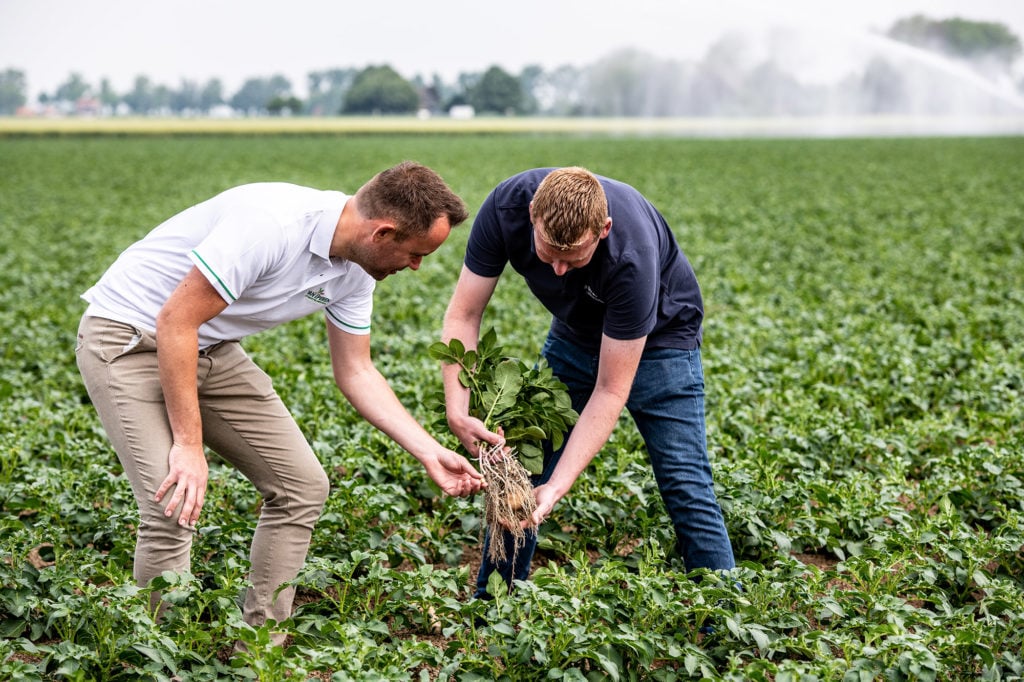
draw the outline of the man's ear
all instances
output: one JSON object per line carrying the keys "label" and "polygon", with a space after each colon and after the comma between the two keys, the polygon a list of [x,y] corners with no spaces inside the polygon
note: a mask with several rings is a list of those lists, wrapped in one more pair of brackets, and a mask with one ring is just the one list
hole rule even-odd
{"label": "man's ear", "polygon": [[389,239],[393,239],[397,231],[397,229],[393,223],[385,221],[380,221],[375,225],[370,239],[375,242],[383,241]]}
{"label": "man's ear", "polygon": [[609,216],[606,221],[606,222],[599,235],[599,239],[604,239],[609,233],[612,226],[612,218]]}

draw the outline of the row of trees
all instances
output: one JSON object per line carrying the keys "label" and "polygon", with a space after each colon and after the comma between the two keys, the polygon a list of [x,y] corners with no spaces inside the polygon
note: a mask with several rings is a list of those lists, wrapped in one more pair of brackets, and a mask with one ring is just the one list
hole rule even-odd
{"label": "row of trees", "polygon": [[[428,82],[418,75],[411,80],[405,79],[389,65],[373,65],[361,69],[342,68],[311,72],[308,76],[308,98],[304,101],[294,95],[292,82],[282,75],[248,78],[234,94],[228,95],[221,80],[215,78],[203,83],[184,79],[177,88],[152,82],[147,75],[137,76],[131,89],[117,94],[106,77],[96,88],[77,73],[73,73],[51,93],[40,94],[39,104],[56,106],[65,113],[72,113],[76,107],[90,113],[97,109],[106,112],[129,111],[133,113],[207,114],[224,105],[245,114],[298,114],[321,115],[368,114],[403,114],[425,109],[436,113],[461,104],[471,105],[479,112],[524,114],[538,111],[527,95],[523,80],[535,79],[541,72],[539,67],[526,68],[519,79],[496,66],[480,74],[461,74],[455,84],[447,84],[436,74]],[[0,73],[0,114],[11,114],[27,104],[27,78],[23,71],[10,68]]]}
{"label": "row of trees", "polygon": [[[129,92],[116,93],[106,78],[96,88],[74,72],[53,92],[40,95],[40,104],[53,106],[66,113],[111,113],[207,115],[221,107],[245,114],[341,115],[350,114],[404,114],[425,110],[435,113],[448,112],[454,105],[469,105],[479,113],[558,116],[799,115],[822,113],[905,113],[961,111],[971,99],[969,84],[959,88],[946,75],[919,63],[894,63],[892,55],[879,54],[833,85],[807,85],[778,65],[770,56],[750,65],[742,41],[724,37],[696,64],[661,59],[637,50],[621,50],[583,68],[566,65],[549,71],[529,65],[516,76],[495,65],[482,72],[460,74],[454,83],[444,82],[439,76],[404,78],[387,64],[309,72],[306,100],[298,99],[289,80],[281,75],[251,78],[229,96],[218,78],[202,84],[184,79],[177,88],[151,82],[147,76],[138,76]],[[890,38],[1007,73],[1021,54],[1021,41],[1002,24],[952,19],[937,21],[916,15],[896,22],[888,32]],[[27,79],[23,71],[8,69],[0,74],[0,114],[10,114],[26,104]],[[990,109],[1008,105],[990,98],[982,106]]]}

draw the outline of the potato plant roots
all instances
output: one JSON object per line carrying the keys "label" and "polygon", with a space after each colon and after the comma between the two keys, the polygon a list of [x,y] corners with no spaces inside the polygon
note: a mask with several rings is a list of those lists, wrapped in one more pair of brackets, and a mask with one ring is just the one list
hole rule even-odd
{"label": "potato plant roots", "polygon": [[[483,445],[480,451],[480,470],[486,480],[484,526],[490,532],[491,540],[488,546],[488,558],[497,563],[514,562],[518,551],[524,546],[527,530],[538,530],[532,519],[536,504],[528,470],[521,464],[514,451],[510,451],[501,446]],[[504,533],[509,533],[513,539],[513,555],[507,557],[506,544],[503,540]],[[528,522],[527,527],[522,526],[524,521]]]}

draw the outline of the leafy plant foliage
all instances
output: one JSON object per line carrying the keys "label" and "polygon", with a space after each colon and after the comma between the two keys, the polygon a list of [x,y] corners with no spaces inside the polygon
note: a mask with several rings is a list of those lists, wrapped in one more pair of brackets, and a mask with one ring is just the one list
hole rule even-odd
{"label": "leafy plant foliage", "polygon": [[[531,369],[522,361],[504,356],[504,349],[497,344],[497,335],[493,327],[480,337],[476,350],[467,350],[461,340],[453,339],[447,344],[438,341],[427,349],[431,357],[442,362],[460,365],[459,379],[464,387],[470,388],[470,414],[478,418],[491,430],[503,428],[507,445],[515,449],[523,466],[533,474],[540,474],[543,467],[542,441],[550,440],[554,450],[560,448],[568,431],[578,418],[565,385],[555,376],[542,357]],[[443,415],[444,408],[443,391],[435,398]]]}
{"label": "leafy plant foliage", "polygon": [[[23,680],[682,680],[1011,680],[1024,678],[1024,245],[1024,138],[746,140],[637,138],[370,135],[269,137],[0,138],[0,415],[0,679]],[[311,543],[284,649],[265,647],[271,629],[245,626],[237,602],[246,585],[247,552],[261,502],[248,480],[211,453],[210,486],[193,549],[193,575],[160,577],[168,617],[158,624],[130,573],[137,516],[131,491],[83,389],[74,361],[75,332],[84,304],[77,298],[126,246],[174,212],[236,183],[278,179],[351,192],[380,168],[409,157],[437,168],[473,209],[507,175],[530,166],[579,164],[640,187],[664,213],[696,270],[704,293],[707,436],[718,496],[740,565],[730,577],[688,571],[673,554],[674,538],[639,436],[627,418],[544,524],[530,582],[487,602],[470,598],[479,554],[479,501],[441,496],[416,461],[361,420],[333,386],[322,320],[309,318],[248,339],[244,347],[271,376],[326,469],[332,489]],[[414,273],[405,272],[378,283],[372,344],[375,362],[417,419],[430,424],[441,380],[430,353],[463,257],[467,228],[462,226]],[[486,314],[510,357],[534,357],[550,317],[515,277],[504,277]],[[246,642],[249,654],[229,658],[235,640]]]}

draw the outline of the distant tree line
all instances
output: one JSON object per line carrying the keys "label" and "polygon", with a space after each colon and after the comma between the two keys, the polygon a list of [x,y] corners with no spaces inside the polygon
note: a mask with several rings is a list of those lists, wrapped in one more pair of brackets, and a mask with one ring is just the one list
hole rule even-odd
{"label": "distant tree line", "polygon": [[1022,48],[1020,39],[1002,23],[970,21],[958,18],[932,20],[922,15],[915,15],[896,22],[887,33],[890,37],[916,46],[972,60],[991,60],[998,64],[1010,64],[1020,56]]}
{"label": "distant tree line", "polygon": [[[147,76],[138,75],[129,91],[117,93],[106,78],[93,85],[74,72],[52,92],[39,95],[39,103],[66,114],[207,115],[222,109],[243,115],[397,115],[423,111],[442,114],[457,105],[470,105],[476,113],[498,115],[608,116],[810,115],[824,113],[912,113],[923,107],[933,111],[961,103],[963,98],[950,90],[949,79],[894,64],[884,54],[874,58],[859,72],[833,86],[805,85],[770,58],[752,65],[744,62],[742,45],[726,37],[714,45],[700,61],[689,63],[661,59],[639,50],[619,50],[583,68],[566,65],[547,71],[534,64],[514,75],[495,65],[482,72],[462,72],[452,84],[437,76],[405,78],[387,64],[316,71],[307,74],[307,98],[296,97],[292,82],[282,75],[248,78],[236,92],[228,94],[219,78],[202,83],[184,79],[176,88],[152,82]],[[989,71],[1000,69],[1007,73],[1021,54],[1021,41],[1005,25],[959,19],[934,20],[918,15],[897,21],[887,33],[888,37],[916,47],[967,61]],[[0,73],[0,114],[12,114],[27,103],[28,80],[24,72],[10,67]],[[1016,89],[1024,93],[1024,81]]]}

